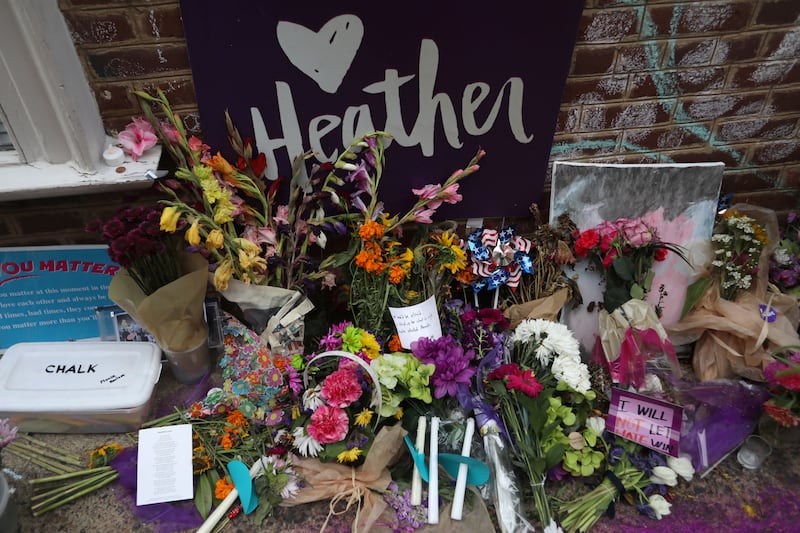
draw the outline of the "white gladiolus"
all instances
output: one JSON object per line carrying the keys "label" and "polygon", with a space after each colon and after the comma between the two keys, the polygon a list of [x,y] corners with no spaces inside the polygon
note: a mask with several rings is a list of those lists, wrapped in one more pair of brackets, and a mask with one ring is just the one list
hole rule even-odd
{"label": "white gladiolus", "polygon": [[677,475],[675,471],[668,467],[664,466],[657,466],[653,468],[653,473],[649,478],[652,484],[661,484],[669,486],[677,486]]}
{"label": "white gladiolus", "polygon": [[671,503],[667,501],[664,497],[659,494],[655,494],[650,496],[648,503],[653,510],[657,519],[660,520],[664,516],[671,514]]}
{"label": "white gladiolus", "polygon": [[667,465],[678,475],[683,479],[688,482],[692,481],[695,470],[690,459],[684,456],[676,458],[669,456],[667,459]]}

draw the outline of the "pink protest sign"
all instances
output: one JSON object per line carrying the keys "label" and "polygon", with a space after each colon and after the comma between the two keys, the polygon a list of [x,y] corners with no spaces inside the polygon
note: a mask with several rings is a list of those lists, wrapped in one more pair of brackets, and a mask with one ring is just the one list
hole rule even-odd
{"label": "pink protest sign", "polygon": [[663,401],[643,395],[614,388],[612,390],[607,425],[608,430],[612,433],[640,444],[649,448],[678,458],[682,416],[682,407]]}

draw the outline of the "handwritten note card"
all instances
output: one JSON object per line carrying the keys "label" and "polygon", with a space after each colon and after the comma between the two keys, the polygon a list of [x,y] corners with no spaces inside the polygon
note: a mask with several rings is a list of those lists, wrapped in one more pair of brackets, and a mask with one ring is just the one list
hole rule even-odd
{"label": "handwritten note card", "polygon": [[638,443],[646,447],[678,458],[682,416],[682,407],[639,394],[614,388],[612,390],[607,425],[610,432],[624,438]]}
{"label": "handwritten note card", "polygon": [[139,431],[136,506],[165,502],[193,499],[192,454],[192,428],[190,423],[181,425],[143,429]]}
{"label": "handwritten note card", "polygon": [[410,349],[411,343],[421,338],[438,338],[442,336],[441,324],[436,306],[435,296],[419,304],[400,308],[388,307],[396,327],[401,344],[403,348]]}

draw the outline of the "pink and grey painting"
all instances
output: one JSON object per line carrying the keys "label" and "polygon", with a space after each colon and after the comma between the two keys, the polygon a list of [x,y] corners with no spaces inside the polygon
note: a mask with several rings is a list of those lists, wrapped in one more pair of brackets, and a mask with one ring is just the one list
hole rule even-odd
{"label": "pink and grey painting", "polygon": [[[662,324],[670,324],[679,320],[685,299],[687,286],[700,276],[711,261],[710,240],[712,234],[724,168],[724,163],[662,164],[636,165],[556,162],[553,167],[550,220],[555,221],[559,215],[567,212],[582,232],[606,221],[639,217],[647,224],[655,228],[661,241],[678,245],[684,249],[688,263],[675,254],[669,254],[665,261],[655,263],[655,275],[647,300],[662,309]],[[582,260],[566,273],[576,279],[582,300],[582,304],[563,310],[562,320],[576,333],[586,354],[591,352],[598,331],[598,313],[602,306],[603,283],[599,272],[595,271],[587,260]]]}

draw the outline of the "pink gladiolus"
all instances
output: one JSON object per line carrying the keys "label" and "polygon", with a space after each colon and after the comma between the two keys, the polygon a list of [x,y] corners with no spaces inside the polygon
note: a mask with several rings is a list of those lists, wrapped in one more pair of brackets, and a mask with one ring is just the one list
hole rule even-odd
{"label": "pink gladiolus", "polygon": [[463,197],[457,192],[460,184],[456,183],[449,186],[442,190],[438,196],[443,201],[448,203],[453,204],[457,203],[461,201]]}
{"label": "pink gladiolus", "polygon": [[428,224],[432,223],[431,215],[435,214],[435,208],[427,209],[421,208],[413,213],[413,222],[428,223]]}
{"label": "pink gladiolus", "polygon": [[431,200],[436,198],[441,188],[441,184],[427,184],[421,189],[412,189],[412,193],[418,196],[422,199]]}
{"label": "pink gladiolus", "polygon": [[178,143],[180,140],[180,135],[176,127],[169,123],[161,122],[161,129],[164,133],[168,140],[173,143]]}
{"label": "pink gladiolus", "polygon": [[146,119],[140,117],[138,118],[133,118],[133,122],[127,125],[124,131],[119,133],[118,138],[123,150],[131,155],[133,161],[137,161],[140,156],[147,150],[153,147],[157,142],[157,137],[151,125]]}
{"label": "pink gladiolus", "polygon": [[210,148],[208,145],[204,144],[201,140],[194,136],[191,136],[188,140],[188,146],[191,151],[197,153]]}

